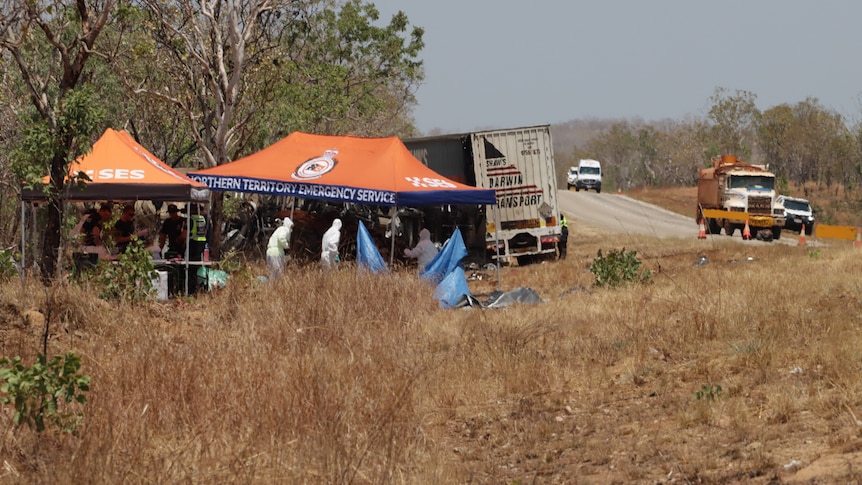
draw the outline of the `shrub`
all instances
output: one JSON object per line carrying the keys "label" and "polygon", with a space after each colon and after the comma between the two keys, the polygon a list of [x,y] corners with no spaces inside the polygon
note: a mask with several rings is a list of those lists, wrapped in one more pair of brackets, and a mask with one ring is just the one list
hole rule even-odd
{"label": "shrub", "polygon": [[596,279],[594,285],[598,287],[618,287],[628,282],[646,283],[651,281],[651,272],[647,269],[641,270],[642,264],[637,258],[636,251],[632,250],[627,253],[624,248],[620,250],[612,250],[605,256],[599,248],[597,256],[590,266],[590,271],[594,274]]}
{"label": "shrub", "polygon": [[132,302],[142,301],[151,297],[154,290],[152,280],[157,274],[149,252],[144,246],[143,242],[134,236],[124,252],[120,254],[114,262],[104,261],[100,263],[95,282],[100,286],[100,297],[107,299],[120,299]]}
{"label": "shrub", "polygon": [[707,384],[702,386],[700,390],[697,391],[692,395],[698,400],[714,401],[722,397],[722,386],[714,386],[710,384]]}
{"label": "shrub", "polygon": [[46,355],[39,353],[37,362],[30,367],[23,366],[20,356],[10,360],[0,358],[0,404],[12,404],[15,409],[13,420],[17,427],[24,423],[40,432],[46,429],[46,420],[67,432],[75,432],[83,413],[64,411],[65,405],[74,402],[86,404],[86,397],[81,393],[89,390],[90,377],[78,374],[80,367],[80,358],[71,351],[63,356],[57,356],[46,364]]}
{"label": "shrub", "polygon": [[10,249],[0,250],[0,281],[7,281],[12,277],[16,275],[18,271],[16,265],[15,258],[21,256],[14,251]]}

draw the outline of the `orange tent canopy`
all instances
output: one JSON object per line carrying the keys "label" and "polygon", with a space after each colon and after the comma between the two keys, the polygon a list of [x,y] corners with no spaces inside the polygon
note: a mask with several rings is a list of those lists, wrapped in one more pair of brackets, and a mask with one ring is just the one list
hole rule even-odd
{"label": "orange tent canopy", "polygon": [[[119,131],[108,128],[99,140],[94,143],[91,151],[80,157],[70,165],[70,174],[85,172],[91,179],[81,191],[73,187],[66,198],[70,200],[140,200],[208,201],[209,191],[205,185],[195,181],[164,163],[139,144],[125,131]],[[46,195],[40,190],[24,190],[22,196],[23,200],[44,200]],[[44,183],[49,183],[46,176]]]}
{"label": "orange tent canopy", "polygon": [[496,204],[495,190],[477,188],[453,181],[435,172],[416,159],[397,137],[377,138],[365,138],[350,136],[330,136],[296,132],[258,152],[230,163],[190,173],[190,177],[205,184],[214,190],[255,193],[383,206],[419,206],[443,204]]}

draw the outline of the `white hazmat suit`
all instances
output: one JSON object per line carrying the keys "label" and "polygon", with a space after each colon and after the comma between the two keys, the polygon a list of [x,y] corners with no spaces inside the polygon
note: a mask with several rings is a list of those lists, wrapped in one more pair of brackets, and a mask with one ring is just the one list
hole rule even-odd
{"label": "white hazmat suit", "polygon": [[419,272],[423,271],[428,264],[435,258],[438,253],[438,250],[436,246],[431,240],[429,230],[423,228],[419,234],[419,241],[413,249],[405,249],[404,252],[405,256],[418,259],[417,260]]}
{"label": "white hazmat suit", "polygon": [[266,252],[266,260],[270,273],[270,278],[274,279],[280,276],[284,271],[289,261],[289,256],[285,253],[289,246],[293,223],[290,218],[285,217],[281,226],[275,229],[268,242]]}
{"label": "white hazmat suit", "polygon": [[340,239],[340,230],[342,226],[342,221],[336,217],[333,222],[331,227],[324,233],[322,240],[321,264],[326,269],[334,269],[337,261],[338,251],[338,247]]}

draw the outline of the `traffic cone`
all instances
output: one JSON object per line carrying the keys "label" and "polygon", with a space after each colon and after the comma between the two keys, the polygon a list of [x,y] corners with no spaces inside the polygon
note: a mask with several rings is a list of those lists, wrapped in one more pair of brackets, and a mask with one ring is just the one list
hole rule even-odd
{"label": "traffic cone", "polygon": [[621,187],[618,186],[618,188],[617,195],[621,195],[622,194]]}
{"label": "traffic cone", "polygon": [[703,220],[703,219],[700,219],[699,225],[699,229],[697,237],[699,239],[707,239],[705,226]]}
{"label": "traffic cone", "polygon": [[751,240],[751,233],[748,220],[746,220],[746,221],[742,235],[742,239],[745,240]]}
{"label": "traffic cone", "polygon": [[806,246],[805,227],[804,223],[803,225],[799,235],[798,242],[798,246]]}
{"label": "traffic cone", "polygon": [[856,240],[855,238],[854,247],[857,248],[862,248],[862,228],[857,227]]}

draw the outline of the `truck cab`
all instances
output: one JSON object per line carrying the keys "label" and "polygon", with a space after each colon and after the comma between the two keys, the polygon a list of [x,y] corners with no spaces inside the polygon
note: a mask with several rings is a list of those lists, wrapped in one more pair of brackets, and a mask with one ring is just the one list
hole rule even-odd
{"label": "truck cab", "polygon": [[750,164],[742,161],[731,155],[712,158],[712,167],[699,169],[698,178],[698,207],[697,218],[701,221],[703,209],[714,209],[734,213],[745,213],[738,216],[731,214],[726,217],[708,217],[704,220],[710,233],[718,234],[722,228],[727,235],[733,235],[736,230],[742,231],[745,225],[749,224],[752,235],[765,240],[778,239],[785,224],[785,209],[775,190],[775,174],[769,171],[766,166]]}
{"label": "truck cab", "polygon": [[575,187],[576,192],[582,189],[587,190],[593,189],[598,193],[601,193],[602,179],[602,170],[600,161],[589,159],[580,159],[578,167],[571,167],[568,174],[567,179],[568,189]]}

